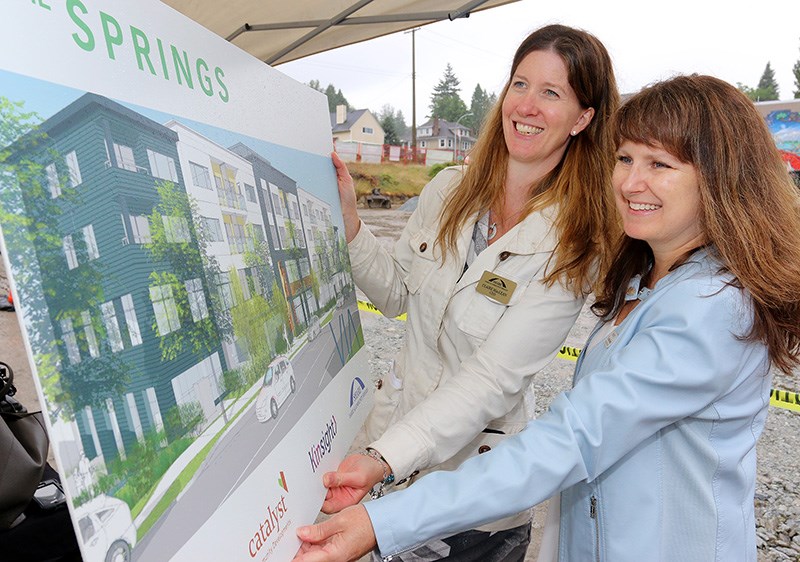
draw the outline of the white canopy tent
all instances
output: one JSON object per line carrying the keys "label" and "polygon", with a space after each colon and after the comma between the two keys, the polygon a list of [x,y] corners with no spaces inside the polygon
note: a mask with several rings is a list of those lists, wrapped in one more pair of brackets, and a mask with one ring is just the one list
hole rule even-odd
{"label": "white canopy tent", "polygon": [[469,17],[470,13],[511,3],[518,0],[249,0],[162,0],[167,4],[261,60],[273,66],[328,50],[447,19]]}

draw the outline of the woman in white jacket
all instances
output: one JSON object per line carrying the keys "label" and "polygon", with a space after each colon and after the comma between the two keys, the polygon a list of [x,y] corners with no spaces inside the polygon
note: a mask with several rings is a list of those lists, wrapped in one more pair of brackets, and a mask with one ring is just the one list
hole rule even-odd
{"label": "woman in white jacket", "polygon": [[[390,373],[379,383],[375,406],[365,425],[370,444],[365,454],[347,457],[335,472],[322,477],[329,491],[322,510],[331,513],[360,501],[374,485],[377,496],[388,484],[408,483],[422,471],[456,467],[466,458],[489,450],[506,436],[521,431],[533,415],[532,401],[523,399],[530,391],[531,377],[554,358],[577,316],[607,252],[602,244],[616,227],[608,193],[613,163],[607,121],[619,103],[610,57],[601,43],[587,32],[555,24],[533,32],[518,48],[499,104],[490,112],[466,169],[450,168],[441,172],[423,190],[419,203],[392,253],[384,250],[358,218],[353,182],[344,164],[334,155],[354,280],[375,306],[388,316],[407,312],[407,337]],[[424,546],[402,560],[523,560],[530,538],[530,512],[526,511]]]}
{"label": "woman in white jacket", "polygon": [[617,160],[613,178],[616,205],[625,229],[616,258],[600,286],[593,309],[601,318],[578,359],[572,390],[555,397],[548,411],[488,454],[467,460],[455,471],[429,474],[407,490],[345,510],[321,524],[297,530],[305,544],[297,562],[339,562],[354,559],[377,544],[386,559],[431,537],[442,536],[512,513],[561,492],[558,552],[560,562],[676,562],[757,562],[754,499],[756,480],[756,445],[769,408],[771,366],[790,375],[800,364],[800,200],[762,117],[744,94],[716,77],[679,76],[646,88],[626,101],[614,118]]}

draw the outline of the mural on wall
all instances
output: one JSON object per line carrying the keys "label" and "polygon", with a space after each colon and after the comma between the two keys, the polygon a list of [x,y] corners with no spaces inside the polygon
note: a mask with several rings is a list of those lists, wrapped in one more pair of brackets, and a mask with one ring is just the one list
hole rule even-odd
{"label": "mural on wall", "polygon": [[[341,460],[369,408],[368,368],[332,165],[327,104],[319,94],[286,78],[157,2],[84,2],[51,7],[40,4],[14,7],[16,25],[0,25],[0,238],[57,462],[85,560],[283,560],[298,547],[292,528],[313,521],[324,496],[320,475]],[[142,72],[144,34],[154,39],[173,35],[206,53],[191,66],[187,52],[172,47],[172,60],[161,58],[164,95],[153,95],[153,73]],[[89,50],[93,14],[98,14],[107,35],[101,58],[73,56]],[[263,107],[261,92],[268,88],[303,111]],[[136,56],[125,61],[123,36],[121,20],[137,33]],[[24,22],[44,27],[38,38],[13,31]],[[128,64],[121,77],[106,69]],[[25,52],[25,62],[10,55],[16,48]]]}
{"label": "mural on wall", "polygon": [[767,123],[782,157],[787,164],[787,168],[791,171],[800,172],[800,113],[788,110],[777,110],[769,113],[766,117]]}

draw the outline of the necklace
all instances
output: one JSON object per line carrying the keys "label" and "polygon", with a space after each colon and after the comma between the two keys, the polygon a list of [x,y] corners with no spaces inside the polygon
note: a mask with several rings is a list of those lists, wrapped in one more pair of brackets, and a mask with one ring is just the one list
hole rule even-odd
{"label": "necklace", "polygon": [[[498,221],[492,221],[489,225],[487,229],[487,241],[493,239],[496,235],[498,230],[497,225]],[[524,208],[512,214],[504,219],[499,220],[500,224],[504,224],[514,218],[518,215],[523,212]]]}

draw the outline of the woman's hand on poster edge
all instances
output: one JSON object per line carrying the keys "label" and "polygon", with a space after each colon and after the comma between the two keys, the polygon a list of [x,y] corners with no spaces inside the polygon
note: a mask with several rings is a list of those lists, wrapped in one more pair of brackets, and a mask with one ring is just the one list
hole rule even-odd
{"label": "woman's hand on poster edge", "polygon": [[360,227],[360,220],[357,210],[357,202],[354,182],[345,164],[341,159],[336,152],[331,152],[331,158],[336,172],[338,189],[343,216],[345,229],[345,237],[347,243],[351,242],[358,232]]}
{"label": "woman's hand on poster edge", "polygon": [[344,562],[356,560],[373,549],[377,544],[371,521],[367,512],[363,505],[349,507],[325,521],[318,524],[297,528],[297,536],[303,542],[295,557],[293,562]]}
{"label": "woman's hand on poster edge", "polygon": [[361,454],[354,454],[344,458],[335,472],[328,472],[323,475],[323,484],[328,490],[321,511],[327,514],[336,513],[349,506],[358,504],[374,485],[383,480],[383,465],[374,458]]}

